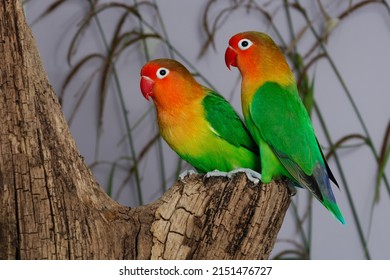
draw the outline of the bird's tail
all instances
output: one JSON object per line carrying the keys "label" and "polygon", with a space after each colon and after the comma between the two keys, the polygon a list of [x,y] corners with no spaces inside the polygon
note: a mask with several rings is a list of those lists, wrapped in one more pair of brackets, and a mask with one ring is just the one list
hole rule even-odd
{"label": "bird's tail", "polygon": [[[279,152],[275,149],[273,149],[278,158],[283,165],[292,177],[294,182],[300,186],[304,187],[310,191],[314,196],[318,200],[323,204],[340,223],[345,224],[345,221],[337,204],[331,188],[330,182],[330,178],[327,171],[328,167],[325,162],[323,163],[318,162],[315,167],[312,175],[308,175],[302,170],[298,164],[297,164],[287,156]],[[332,175],[330,175],[332,180],[336,181]]]}
{"label": "bird's tail", "polygon": [[345,224],[346,223],[344,218],[336,202],[333,202],[325,198],[324,199],[322,202],[322,203],[331,213],[341,224]]}
{"label": "bird's tail", "polygon": [[328,174],[327,174],[326,170],[321,164],[317,164],[317,165],[314,170],[313,175],[314,178],[319,188],[321,195],[321,197],[316,196],[320,201],[331,213],[341,224],[345,224],[346,223],[344,218],[338,206],[335,198],[332,191]]}

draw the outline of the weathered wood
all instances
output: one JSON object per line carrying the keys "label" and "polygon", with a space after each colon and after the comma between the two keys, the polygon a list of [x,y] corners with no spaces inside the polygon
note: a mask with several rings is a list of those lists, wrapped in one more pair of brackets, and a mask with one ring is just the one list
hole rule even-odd
{"label": "weathered wood", "polygon": [[131,209],[118,204],[105,194],[86,165],[73,140],[57,99],[49,83],[44,70],[29,27],[26,23],[20,1],[5,0],[0,2],[0,225],[0,259],[246,259],[267,258],[272,248],[290,201],[285,186],[280,182],[260,187],[248,182],[243,174],[235,176],[232,180],[225,178],[213,178],[203,181],[203,175],[192,175],[177,183],[158,200],[152,204]]}
{"label": "weathered wood", "polygon": [[152,224],[151,229],[153,236],[152,258],[157,259],[266,259],[270,254],[290,201],[286,188],[283,184],[272,183],[261,187],[248,181],[245,175],[242,173],[231,180],[224,178],[211,178],[203,182],[203,175],[191,176],[190,180],[179,182],[165,195],[160,200],[160,205],[155,212],[155,219]]}

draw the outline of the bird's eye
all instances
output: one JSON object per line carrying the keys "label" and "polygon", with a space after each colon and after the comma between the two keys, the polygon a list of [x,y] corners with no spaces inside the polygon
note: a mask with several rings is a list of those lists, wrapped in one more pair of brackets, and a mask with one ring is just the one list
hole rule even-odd
{"label": "bird's eye", "polygon": [[243,39],[238,42],[238,46],[241,50],[245,50],[247,49],[253,44],[252,41],[251,41],[247,39]]}
{"label": "bird's eye", "polygon": [[159,79],[163,79],[164,78],[169,74],[169,70],[165,68],[160,68],[158,69],[156,74]]}

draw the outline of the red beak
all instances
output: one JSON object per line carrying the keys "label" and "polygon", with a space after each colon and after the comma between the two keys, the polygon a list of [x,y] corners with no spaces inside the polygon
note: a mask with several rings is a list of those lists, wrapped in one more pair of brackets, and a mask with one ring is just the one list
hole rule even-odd
{"label": "red beak", "polygon": [[143,95],[149,102],[150,99],[148,98],[153,97],[153,91],[154,81],[148,77],[146,76],[141,76],[140,84],[140,88]]}
{"label": "red beak", "polygon": [[237,54],[235,50],[229,45],[227,49],[226,48],[225,57],[225,61],[226,65],[230,70],[230,66],[238,67],[237,66]]}

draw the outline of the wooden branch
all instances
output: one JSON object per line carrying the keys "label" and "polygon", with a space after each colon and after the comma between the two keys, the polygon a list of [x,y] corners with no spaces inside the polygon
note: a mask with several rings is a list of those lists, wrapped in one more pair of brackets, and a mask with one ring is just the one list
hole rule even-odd
{"label": "wooden branch", "polygon": [[152,259],[267,259],[272,249],[290,201],[286,188],[283,184],[272,183],[261,187],[248,181],[244,173],[240,173],[231,180],[224,178],[211,178],[203,182],[203,175],[192,176],[183,182],[179,182],[158,201],[158,206],[154,213],[155,219],[152,224],[151,230],[153,236]]}
{"label": "wooden branch", "polygon": [[211,178],[204,181],[202,175],[192,175],[177,183],[158,200],[152,204],[131,209],[118,204],[105,194],[86,165],[73,140],[57,99],[48,81],[30,30],[26,23],[20,1],[6,0],[0,3],[0,196],[0,259],[250,259],[267,258],[273,246],[290,201],[284,183],[274,182],[268,185],[255,186],[242,174],[236,175],[232,180],[225,178]]}

